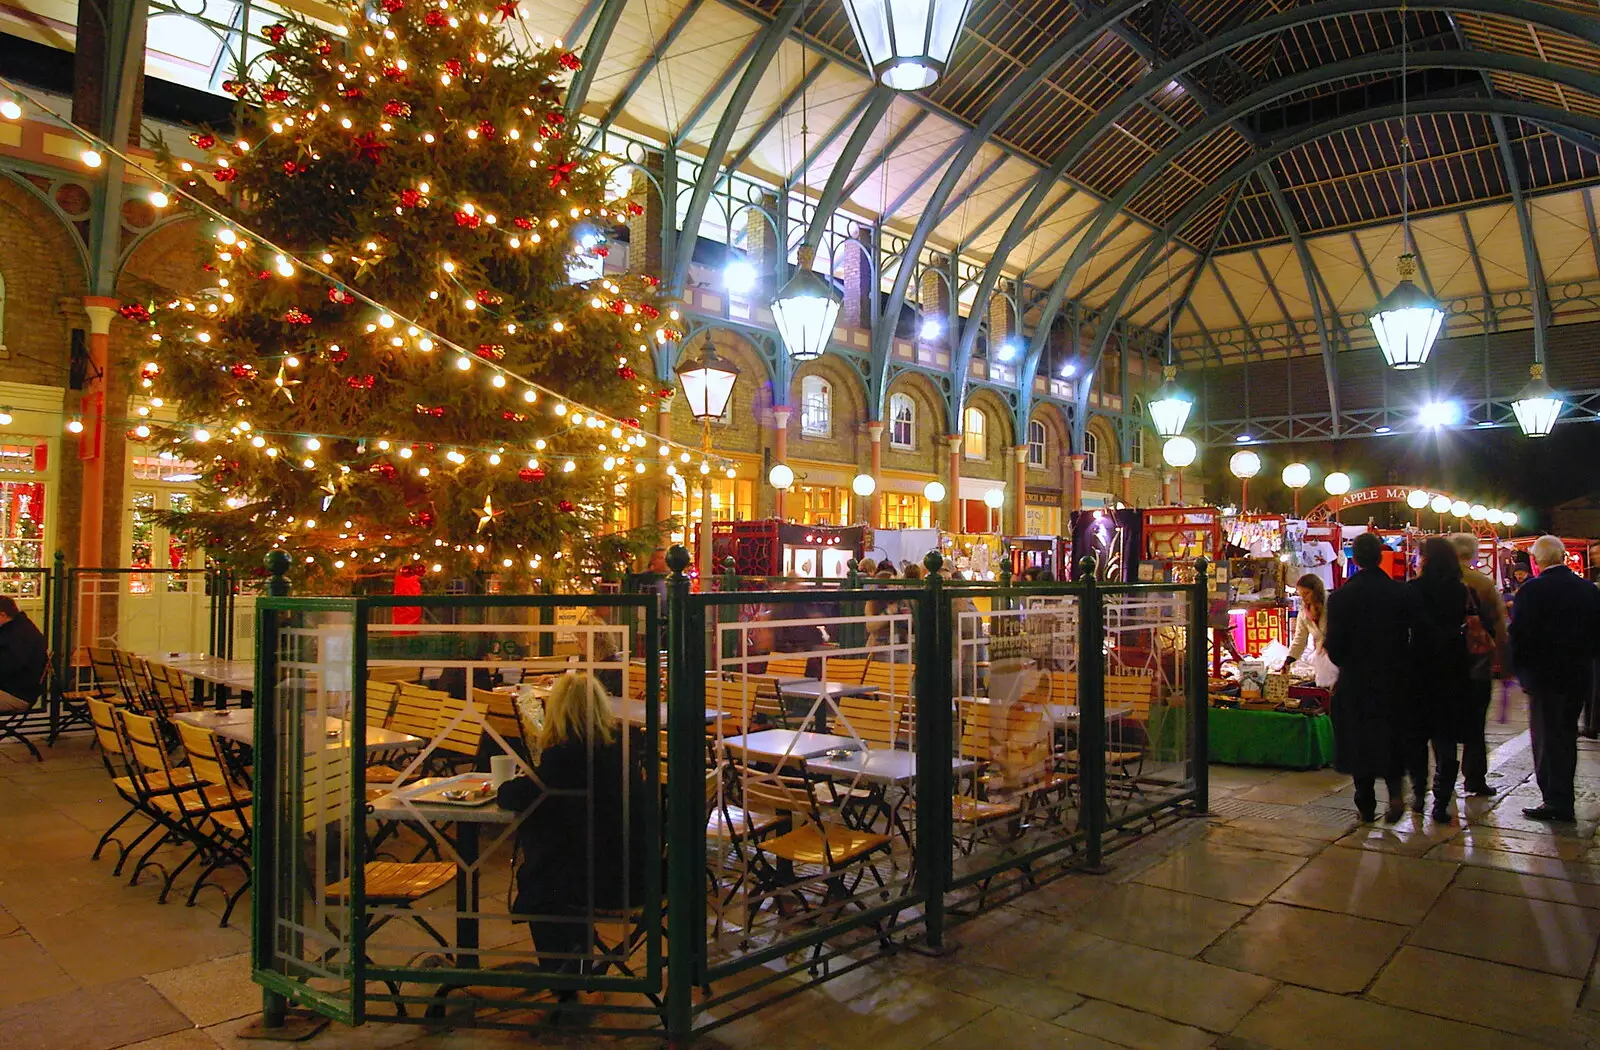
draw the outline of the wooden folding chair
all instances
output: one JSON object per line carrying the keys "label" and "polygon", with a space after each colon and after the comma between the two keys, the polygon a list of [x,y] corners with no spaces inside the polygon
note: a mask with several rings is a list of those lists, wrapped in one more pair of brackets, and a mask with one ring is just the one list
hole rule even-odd
{"label": "wooden folding chair", "polygon": [[176,800],[186,805],[191,798],[196,799],[196,808],[189,814],[211,846],[207,864],[192,887],[186,903],[191,908],[213,874],[227,867],[237,867],[244,875],[243,885],[231,892],[219,885],[226,903],[219,925],[226,927],[234,907],[252,883],[251,851],[252,831],[251,789],[238,781],[213,731],[180,721],[176,725],[193,774],[205,787],[201,790],[179,792]]}

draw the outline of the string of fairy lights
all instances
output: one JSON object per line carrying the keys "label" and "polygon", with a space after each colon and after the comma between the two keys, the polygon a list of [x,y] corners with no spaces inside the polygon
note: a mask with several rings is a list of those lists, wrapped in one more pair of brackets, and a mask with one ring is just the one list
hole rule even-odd
{"label": "string of fairy lights", "polygon": [[[472,455],[484,456],[491,466],[507,465],[517,470],[575,470],[578,459],[600,461],[607,472],[622,468],[640,476],[650,469],[632,453],[605,443],[626,439],[627,449],[646,449],[654,439],[657,459],[670,477],[699,458],[698,470],[703,476],[714,469],[736,477],[733,462],[665,435],[644,436],[636,421],[625,420],[588,406],[467,348],[345,282],[327,270],[335,258],[325,251],[313,262],[224,213],[106,140],[60,116],[25,88],[0,75],[0,85],[15,97],[0,101],[0,117],[18,122],[25,114],[17,99],[25,100],[49,123],[88,143],[80,158],[89,170],[102,168],[106,154],[119,158],[127,168],[152,180],[159,187],[148,194],[149,203],[159,210],[170,206],[174,195],[220,224],[215,235],[221,257],[253,241],[273,256],[276,275],[290,279],[304,270],[343,295],[376,311],[367,325],[368,332],[390,331],[397,346],[407,338],[425,354],[441,349],[454,354],[453,371],[465,376],[481,368],[489,373],[489,389],[519,395],[523,406],[545,405],[565,434],[596,430],[594,451],[588,454],[568,453],[546,465],[539,456],[549,445],[543,436],[521,447],[502,444],[441,443],[432,437],[268,430],[242,420],[231,424],[193,425],[189,438],[203,444],[215,437],[245,440],[271,458],[297,459],[308,469],[318,466],[312,454],[326,441],[350,441],[395,454],[425,477],[443,461],[459,467]],[[150,438],[163,398],[149,394],[148,405],[137,406],[138,418],[106,423],[128,423],[135,438]],[[296,381],[288,373],[300,365],[294,354],[285,354],[273,382],[274,391],[292,399]],[[497,215],[481,213],[471,201],[462,203],[461,211],[490,226],[497,226]],[[526,230],[508,235],[508,246],[539,242],[540,233]],[[151,391],[158,370],[150,363],[141,368],[140,385]],[[465,291],[448,258],[439,264],[447,279]],[[599,279],[600,291],[618,295],[621,288],[607,277]],[[667,343],[673,336],[664,325],[654,331],[656,341]],[[591,309],[606,309],[607,302],[598,293],[589,299]],[[483,306],[469,295],[461,305],[470,312]],[[66,424],[69,431],[82,432],[83,422],[75,417]],[[682,315],[675,305],[668,310],[669,321],[679,322]],[[568,215],[580,220],[584,210],[574,206]],[[543,144],[534,138],[529,149],[542,153]],[[559,334],[565,327],[556,319],[550,329]],[[234,147],[246,152],[251,146],[241,139]],[[193,165],[183,160],[179,169],[193,173]],[[422,181],[417,191],[425,195],[431,187]],[[650,348],[641,341],[639,351],[648,358]],[[195,337],[205,343],[209,334],[202,331]],[[376,253],[378,246],[371,241],[364,247]],[[508,335],[516,334],[516,326],[508,323]],[[224,302],[231,295],[222,282]],[[642,331],[642,321],[635,321],[634,331]]]}

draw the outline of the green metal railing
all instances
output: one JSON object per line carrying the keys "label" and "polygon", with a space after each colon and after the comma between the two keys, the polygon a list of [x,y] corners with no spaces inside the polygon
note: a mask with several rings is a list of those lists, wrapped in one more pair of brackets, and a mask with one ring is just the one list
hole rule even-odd
{"label": "green metal railing", "polygon": [[[522,1028],[551,1022],[564,1012],[593,1014],[591,1030],[685,1038],[759,1010],[815,982],[845,974],[900,944],[940,951],[963,919],[1063,872],[1104,870],[1106,854],[1170,818],[1206,811],[1205,565],[1191,584],[1040,583],[952,583],[931,553],[926,580],[782,590],[723,575],[712,590],[692,590],[687,550],[670,551],[663,652],[657,594],[311,598],[285,597],[287,557],[273,560],[272,596],[258,600],[254,970],[265,991],[265,1026],[281,1026],[289,1003],[341,1019]],[[524,933],[479,942],[479,926],[550,919],[495,904],[525,812],[467,829],[469,821],[405,801],[452,739],[444,726],[403,767],[389,796],[370,795],[366,751],[340,747],[343,819],[308,818],[307,802],[331,779],[314,718],[354,740],[385,718],[367,691],[384,669],[422,672],[406,662],[459,667],[475,705],[480,674],[558,674],[569,666],[630,683],[614,693],[643,701],[620,734],[645,769],[642,836],[626,831],[625,858],[663,857],[645,865],[642,895],[619,917],[595,909],[570,915],[593,939],[573,967]],[[707,815],[771,795],[777,785],[813,793],[825,839],[837,830],[869,850],[860,859],[785,865],[776,847],[709,838]],[[458,885],[406,908],[366,898],[360,875],[373,859],[416,854],[454,860]],[[892,712],[888,742],[872,737],[849,696],[771,670],[784,660]],[[391,624],[391,609],[419,605],[451,623]],[[436,944],[395,931],[419,915],[445,931]],[[633,930],[626,942],[602,944],[601,924],[616,920]],[[799,830],[807,803],[797,794],[779,825]],[[606,992],[603,1003],[562,1000],[571,991]],[[307,844],[309,826],[322,829],[320,852]],[[850,746],[814,750],[811,739]]]}

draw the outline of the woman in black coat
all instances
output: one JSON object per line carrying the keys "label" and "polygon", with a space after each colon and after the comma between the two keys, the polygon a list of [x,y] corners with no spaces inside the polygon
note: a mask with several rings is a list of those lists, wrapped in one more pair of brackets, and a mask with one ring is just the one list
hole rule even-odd
{"label": "woman in black coat", "polygon": [[543,970],[570,975],[585,973],[594,947],[594,913],[624,909],[643,903],[647,863],[646,820],[649,787],[645,775],[646,742],[638,731],[623,732],[604,688],[589,673],[569,672],[557,681],[544,705],[544,722],[535,745],[534,777],[516,777],[500,786],[498,806],[526,814],[516,832],[521,861],[516,871],[512,919],[527,923]]}
{"label": "woman in black coat", "polygon": [[1431,537],[1422,546],[1420,575],[1408,584],[1417,599],[1420,616],[1413,634],[1413,690],[1417,700],[1418,720],[1407,745],[1413,762],[1426,771],[1426,748],[1431,741],[1435,763],[1433,820],[1448,821],[1459,766],[1458,749],[1471,730],[1469,657],[1465,634],[1468,594],[1457,553],[1445,537]]}

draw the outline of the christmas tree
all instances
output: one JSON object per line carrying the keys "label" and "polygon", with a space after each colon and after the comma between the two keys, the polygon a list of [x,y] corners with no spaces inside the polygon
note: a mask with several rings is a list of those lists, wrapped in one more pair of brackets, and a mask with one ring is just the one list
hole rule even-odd
{"label": "christmas tree", "polygon": [[260,79],[223,85],[239,98],[235,135],[203,130],[190,137],[210,160],[199,166],[157,147],[168,180],[201,203],[205,292],[124,306],[123,317],[149,328],[139,376],[135,435],[202,465],[200,508],[167,521],[226,563],[255,568],[272,548],[289,550],[298,570],[326,589],[346,589],[358,574],[494,572],[513,583],[569,581],[575,574],[607,569],[656,540],[653,528],[618,531],[616,510],[642,487],[661,484],[675,450],[642,433],[640,423],[669,392],[653,376],[651,344],[679,336],[653,300],[654,280],[637,277],[571,282],[574,257],[606,253],[604,237],[632,205],[605,199],[608,159],[583,152],[564,113],[562,79],[580,63],[570,51],[515,46],[503,24],[518,17],[518,1],[383,0],[370,10],[352,4],[342,33],[294,18],[265,30],[274,47]]}

